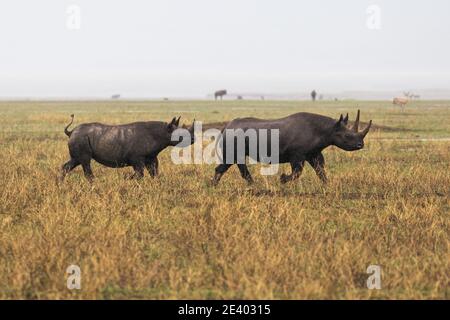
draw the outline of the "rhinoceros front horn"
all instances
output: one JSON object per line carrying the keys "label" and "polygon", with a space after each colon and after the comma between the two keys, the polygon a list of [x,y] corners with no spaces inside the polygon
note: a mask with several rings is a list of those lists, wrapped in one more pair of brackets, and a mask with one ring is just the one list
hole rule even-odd
{"label": "rhinoceros front horn", "polygon": [[357,133],[358,131],[359,126],[360,114],[360,110],[358,110],[356,119],[352,128],[353,131]]}
{"label": "rhinoceros front horn", "polygon": [[361,134],[363,138],[366,136],[369,131],[372,124],[372,120],[370,120],[369,123],[366,128],[362,131],[361,131],[360,135]]}

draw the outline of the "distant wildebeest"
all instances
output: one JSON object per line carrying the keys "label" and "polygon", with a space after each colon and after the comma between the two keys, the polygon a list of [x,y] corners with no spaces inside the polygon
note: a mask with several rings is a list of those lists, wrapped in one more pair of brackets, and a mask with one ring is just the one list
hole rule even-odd
{"label": "distant wildebeest", "polygon": [[[134,170],[133,178],[142,178],[144,174],[144,166],[149,171],[150,175],[154,177],[158,174],[158,154],[168,146],[175,146],[182,141],[171,141],[171,134],[178,128],[180,117],[176,120],[175,116],[170,123],[155,121],[137,122],[121,125],[107,125],[99,123],[88,123],[79,125],[71,131],[67,130],[73,123],[74,115],[71,115],[71,122],[65,127],[64,132],[69,138],[68,144],[70,156],[70,160],[63,165],[60,180],[63,181],[64,177],[77,166],[81,165],[83,169],[85,177],[90,181],[93,179],[93,175],[90,164],[92,159],[108,167],[117,168],[132,166]],[[188,130],[191,134],[191,145],[194,141],[194,125]]]}
{"label": "distant wildebeest", "polygon": [[[228,123],[222,131],[218,141],[222,140],[221,147],[222,155],[221,163],[215,168],[215,175],[212,181],[213,185],[217,184],[223,175],[233,164],[237,164],[241,175],[248,182],[252,184],[253,180],[245,162],[245,157],[250,157],[257,162],[264,162],[258,153],[257,159],[253,159],[249,150],[249,140],[245,139],[245,156],[242,164],[233,159],[231,163],[227,161],[227,146],[225,130],[229,129],[246,131],[251,130],[266,132],[265,130],[279,130],[279,156],[278,163],[290,163],[292,171],[290,175],[282,174],[280,179],[282,184],[296,179],[300,176],[306,160],[312,166],[320,179],[325,183],[327,179],[324,168],[324,158],[321,151],[332,145],[347,151],[359,150],[363,148],[365,138],[372,124],[372,119],[364,130],[358,133],[360,113],[358,109],[356,120],[351,129],[347,127],[348,121],[348,113],[345,118],[341,115],[337,121],[329,117],[308,113],[297,113],[284,118],[273,120],[265,120],[254,118],[238,118]],[[234,144],[233,156],[238,153],[237,144]],[[257,143],[257,148],[261,149],[260,139],[258,134]],[[271,150],[270,141],[264,150]]]}
{"label": "distant wildebeest", "polygon": [[216,101],[219,96],[222,101],[223,97],[223,96],[227,95],[227,90],[219,90],[215,92],[214,95]]}
{"label": "distant wildebeest", "polygon": [[311,97],[312,101],[315,101],[316,99],[317,93],[314,89],[311,93]]}
{"label": "distant wildebeest", "polygon": [[393,104],[395,105],[399,105],[401,108],[403,112],[405,106],[409,101],[409,99],[407,98],[399,97],[395,97],[393,100]]}

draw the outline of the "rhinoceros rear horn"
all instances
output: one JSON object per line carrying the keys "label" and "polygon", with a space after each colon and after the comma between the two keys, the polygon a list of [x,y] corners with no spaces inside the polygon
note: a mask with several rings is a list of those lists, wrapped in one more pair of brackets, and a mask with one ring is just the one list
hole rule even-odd
{"label": "rhinoceros rear horn", "polygon": [[356,119],[352,128],[353,131],[357,133],[358,131],[359,126],[360,114],[360,110],[358,110]]}

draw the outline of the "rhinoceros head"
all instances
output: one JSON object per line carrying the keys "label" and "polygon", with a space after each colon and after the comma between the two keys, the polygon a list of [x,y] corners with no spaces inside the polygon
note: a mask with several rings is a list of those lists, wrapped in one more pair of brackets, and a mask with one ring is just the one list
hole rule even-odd
{"label": "rhinoceros head", "polygon": [[360,110],[358,110],[356,119],[352,127],[350,128],[347,126],[348,122],[348,113],[345,118],[341,115],[339,119],[336,123],[334,127],[334,131],[332,137],[333,144],[342,149],[348,151],[352,151],[362,149],[364,146],[364,139],[370,129],[372,122],[370,119],[369,123],[365,129],[359,132],[358,133],[360,114]]}
{"label": "rhinoceros head", "polygon": [[184,125],[182,127],[178,127],[179,123],[180,117],[175,120],[175,117],[172,121],[168,126],[169,133],[171,134],[171,146],[186,147],[193,144],[195,140],[194,128],[195,120],[194,120],[190,128]]}

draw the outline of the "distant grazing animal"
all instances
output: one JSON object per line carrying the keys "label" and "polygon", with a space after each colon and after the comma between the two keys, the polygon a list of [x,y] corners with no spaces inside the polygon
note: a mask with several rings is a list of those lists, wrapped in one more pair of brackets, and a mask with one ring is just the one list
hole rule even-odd
{"label": "distant grazing animal", "polygon": [[402,112],[405,106],[409,101],[409,99],[407,98],[399,97],[395,97],[393,100],[393,104],[395,105],[399,105],[401,108],[402,110]]}
{"label": "distant grazing animal", "polygon": [[420,97],[420,95],[412,93],[413,92],[405,91],[407,92],[403,92],[404,96],[409,99],[411,100],[415,99],[419,99]]}
{"label": "distant grazing animal", "polygon": [[[237,144],[234,142],[234,160],[227,161],[226,138],[225,129],[237,130],[241,129],[245,132],[250,129],[256,130],[259,138],[260,130],[279,129],[279,158],[278,163],[290,163],[292,171],[290,175],[282,174],[280,178],[282,184],[296,179],[300,176],[306,160],[312,166],[320,179],[325,183],[327,180],[324,167],[324,158],[321,151],[331,145],[347,151],[353,151],[362,149],[364,145],[364,139],[370,129],[372,123],[372,119],[364,130],[358,132],[360,113],[359,109],[352,128],[348,129],[348,113],[344,119],[343,114],[337,121],[329,117],[308,113],[297,113],[284,118],[273,120],[265,120],[254,118],[240,118],[233,120],[226,125],[218,141],[222,140],[218,147],[222,152],[222,163],[215,168],[215,175],[212,181],[212,185],[217,185],[222,176],[233,164],[237,164],[241,175],[249,183],[254,182],[245,163],[237,163]],[[245,156],[249,157],[249,140],[245,139]],[[257,149],[261,148],[259,140],[257,137]],[[263,162],[258,153],[256,161]],[[272,150],[269,142],[265,150]]]}
{"label": "distant grazing animal", "polygon": [[311,97],[312,101],[315,101],[316,99],[317,93],[314,89],[311,93]]}
{"label": "distant grazing animal", "polygon": [[[181,141],[171,141],[172,132],[178,128],[180,117],[176,120],[175,116],[170,123],[155,121],[137,122],[121,125],[107,125],[99,123],[92,123],[82,124],[70,131],[68,129],[73,123],[74,115],[71,115],[71,122],[65,127],[64,132],[69,138],[68,144],[70,156],[70,160],[63,165],[60,180],[62,182],[67,174],[81,164],[86,178],[92,182],[93,176],[90,164],[91,158],[108,167],[117,168],[129,166],[133,166],[134,172],[131,178],[142,178],[144,174],[144,166],[149,171],[150,175],[154,177],[158,174],[158,154],[167,147],[177,145]],[[189,129],[191,136],[191,144],[194,143],[194,125]]]}
{"label": "distant grazing animal", "polygon": [[219,96],[222,101],[223,97],[223,96],[227,95],[227,90],[218,90],[220,91],[216,91],[214,94],[215,99],[216,101]]}

